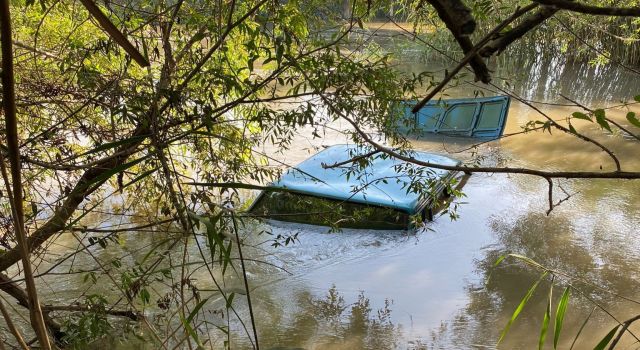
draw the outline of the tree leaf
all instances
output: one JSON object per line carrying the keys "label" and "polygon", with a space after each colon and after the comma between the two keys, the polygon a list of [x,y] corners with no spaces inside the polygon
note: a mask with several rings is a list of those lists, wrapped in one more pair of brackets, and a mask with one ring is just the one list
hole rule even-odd
{"label": "tree leaf", "polygon": [[640,120],[638,120],[635,113],[633,112],[628,112],[626,116],[626,119],[633,125],[640,128]]}
{"label": "tree leaf", "polygon": [[194,308],[190,313],[187,318],[186,321],[187,323],[191,323],[192,321],[203,306],[208,302],[209,298],[208,298],[201,300]]}
{"label": "tree leaf", "polygon": [[544,272],[541,276],[531,287],[527,292],[516,309],[513,313],[510,319],[502,332],[498,341],[498,344],[503,340],[511,326],[518,316],[533,294],[535,290],[541,281],[547,276],[548,272]]}
{"label": "tree leaf", "polygon": [[640,95],[636,95],[635,97],[634,95],[634,99],[636,102],[640,102]]}
{"label": "tree leaf", "polygon": [[610,132],[612,131],[606,118],[605,111],[602,109],[598,109],[594,111],[594,114],[596,118],[596,122],[603,128],[609,131]]}
{"label": "tree leaf", "polygon": [[603,350],[609,343],[616,333],[620,325],[618,324],[598,343],[594,349],[595,350]]}
{"label": "tree leaf", "polygon": [[539,340],[539,345],[537,349],[542,350],[543,347],[545,342],[549,324],[550,318],[550,312],[552,300],[553,282],[552,284],[549,291],[547,306],[544,316],[541,328]]}
{"label": "tree leaf", "polygon": [[139,295],[141,300],[143,303],[144,304],[149,304],[150,298],[151,297],[149,292],[146,288],[142,288]]}
{"label": "tree leaf", "polygon": [[573,118],[585,120],[592,122],[591,116],[590,118],[587,114],[580,112],[573,112],[572,115]]}
{"label": "tree leaf", "polygon": [[558,344],[559,338],[562,328],[564,318],[568,303],[570,291],[570,287],[566,287],[561,297],[557,307],[554,325],[554,349],[556,349]]}
{"label": "tree leaf", "polygon": [[197,334],[193,328],[187,320],[186,320],[181,316],[180,315],[180,319],[185,329],[189,335],[196,343],[199,349],[200,348],[204,348]]}
{"label": "tree leaf", "polygon": [[524,262],[528,264],[541,269],[546,269],[542,265],[530,258],[519,254],[515,254],[511,253],[513,254],[508,254],[508,255]]}
{"label": "tree leaf", "polygon": [[505,254],[501,256],[500,256],[496,261],[493,266],[495,267],[499,265],[508,255],[509,257],[509,254]]}
{"label": "tree leaf", "polygon": [[225,299],[227,309],[231,308],[235,294],[236,293],[231,292]]}

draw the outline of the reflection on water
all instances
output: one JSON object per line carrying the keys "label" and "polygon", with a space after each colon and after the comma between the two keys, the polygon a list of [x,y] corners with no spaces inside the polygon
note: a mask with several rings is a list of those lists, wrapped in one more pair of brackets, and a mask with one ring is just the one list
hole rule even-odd
{"label": "reflection on water", "polygon": [[[300,301],[290,296],[289,290],[304,290],[320,297],[330,285],[353,299],[363,290],[374,307],[381,307],[386,299],[393,299],[392,321],[402,330],[397,348],[438,348],[449,349],[494,348],[501,331],[527,290],[542,273],[515,261],[506,261],[494,268],[495,261],[506,252],[520,253],[567,274],[568,278],[554,281],[554,306],[568,282],[584,293],[573,292],[559,345],[567,349],[596,302],[621,321],[640,312],[640,305],[619,299],[615,294],[632,297],[640,292],[640,277],[633,268],[640,262],[640,240],[636,237],[640,222],[640,183],[631,181],[605,181],[561,180],[556,184],[555,202],[570,195],[569,199],[547,216],[546,183],[538,178],[501,175],[473,175],[465,188],[466,197],[458,221],[439,220],[430,226],[431,230],[395,240],[360,231],[347,231],[334,236],[306,230],[295,247],[281,249],[276,253],[294,271],[299,264],[300,272],[268,285],[277,297],[270,301],[285,309],[299,307]],[[510,89],[523,98],[545,103],[536,104],[552,119],[563,120],[579,108],[559,105],[568,103],[558,95],[564,94],[591,107],[608,107],[639,93],[638,78],[613,67],[591,67],[539,53],[493,61],[497,77],[509,78]],[[482,164],[532,167],[553,170],[614,170],[611,159],[591,145],[567,135],[533,132],[510,137],[466,151],[472,144],[467,140],[436,137],[411,141],[414,148],[452,154],[464,160],[478,159]],[[550,279],[544,281],[499,347],[506,349],[528,349],[536,346],[550,284]],[[578,130],[611,148],[622,161],[624,170],[638,170],[637,142],[626,139],[619,133],[604,133],[595,125],[585,122],[573,124]],[[615,324],[615,320],[596,308],[574,348],[593,347]],[[526,105],[516,102],[511,107],[505,134],[518,133],[527,122],[543,118]],[[307,139],[301,131],[300,143],[310,147],[346,141],[333,134],[333,141]],[[461,84],[447,92],[453,97],[470,96],[477,87]],[[608,110],[608,116],[626,125],[624,108]],[[307,152],[289,152],[286,161],[293,164],[307,157]],[[409,70],[422,71],[426,65],[404,61]],[[323,348],[314,343],[289,343],[307,348]],[[633,343],[630,337],[624,337],[621,348]],[[273,227],[277,232],[291,228]],[[430,70],[437,71],[440,66],[433,65]]]}
{"label": "reflection on water", "polygon": [[295,297],[295,301],[300,307],[289,320],[281,320],[273,332],[264,332],[261,338],[263,347],[274,349],[393,349],[397,347],[400,330],[391,322],[392,306],[387,299],[381,309],[373,310],[363,291],[353,300],[349,302],[338,292],[337,288],[333,285],[324,296],[317,297],[307,291],[298,293]]}

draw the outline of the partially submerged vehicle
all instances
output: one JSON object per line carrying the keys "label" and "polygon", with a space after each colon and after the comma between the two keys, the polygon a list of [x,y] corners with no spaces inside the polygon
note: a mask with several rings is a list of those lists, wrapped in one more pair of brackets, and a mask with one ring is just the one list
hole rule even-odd
{"label": "partially submerged vehicle", "polygon": [[[363,161],[364,150],[355,145],[336,145],[325,149],[285,172],[282,176],[259,195],[248,211],[253,215],[275,220],[318,225],[333,225],[348,228],[391,229],[411,229],[417,222],[432,219],[442,196],[447,196],[452,183],[461,185],[459,172],[438,169],[416,165],[381,154],[368,157],[367,164],[362,166],[353,164]],[[419,161],[451,166],[459,165],[460,161],[444,156],[425,152],[412,151],[406,154]]]}
{"label": "partially submerged vehicle", "polygon": [[449,136],[491,139],[499,138],[503,134],[508,114],[510,99],[508,96],[456,99],[443,99],[430,101],[416,113],[411,112],[418,101],[403,101],[404,117],[400,119],[397,125],[400,131],[406,134],[420,136],[426,133],[443,134]]}

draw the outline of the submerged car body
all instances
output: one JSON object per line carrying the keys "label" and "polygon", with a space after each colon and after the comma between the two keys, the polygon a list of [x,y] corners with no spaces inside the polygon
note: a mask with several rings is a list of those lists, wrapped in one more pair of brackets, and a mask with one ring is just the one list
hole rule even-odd
{"label": "submerged car body", "polygon": [[425,133],[443,134],[449,136],[491,139],[499,138],[503,133],[509,109],[510,99],[507,95],[491,97],[456,99],[443,99],[430,101],[416,113],[411,112],[417,101],[407,101],[403,102],[404,117],[398,122],[398,128],[402,133],[419,136]]}
{"label": "submerged car body", "polygon": [[[383,229],[409,229],[416,216],[424,220],[432,218],[434,207],[439,197],[446,194],[447,183],[459,173],[457,172],[420,166],[379,154],[368,158],[368,164],[360,167],[348,161],[367,152],[354,145],[336,145],[325,149],[285,172],[280,178],[259,195],[249,210],[253,215],[276,220],[321,225],[335,224],[341,227]],[[460,161],[444,156],[425,152],[411,151],[407,155],[420,161],[451,166],[459,165]],[[416,186],[417,182],[424,186]],[[331,165],[345,163],[338,166]]]}

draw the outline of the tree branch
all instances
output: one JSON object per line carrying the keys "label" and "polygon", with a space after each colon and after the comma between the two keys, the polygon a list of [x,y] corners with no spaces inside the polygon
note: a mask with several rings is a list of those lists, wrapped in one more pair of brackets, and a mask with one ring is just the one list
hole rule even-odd
{"label": "tree branch", "polygon": [[[436,10],[440,18],[451,32],[465,54],[469,57],[468,62],[471,66],[476,76],[476,80],[482,81],[484,83],[488,83],[491,79],[489,71],[483,59],[474,52],[471,52],[474,46],[467,34],[470,34],[469,29],[475,29],[475,22],[470,14],[464,15],[468,10],[465,5],[458,1],[446,0],[427,0]],[[460,7],[465,8],[466,11],[459,11]],[[470,21],[473,21],[473,28],[471,28]],[[460,19],[462,23],[458,22]]]}
{"label": "tree branch", "polygon": [[130,55],[132,59],[136,61],[140,66],[145,67],[150,65],[149,61],[135,48],[122,32],[120,32],[116,26],[109,20],[95,3],[91,0],[80,0],[80,1],[91,15],[95,18],[106,33],[121,47]]}
{"label": "tree branch", "polygon": [[617,7],[601,7],[584,4],[578,2],[566,0],[531,0],[544,5],[553,6],[559,9],[567,10],[580,13],[596,15],[615,16],[640,17],[640,7],[631,7],[627,8]]}
{"label": "tree branch", "polygon": [[[492,38],[496,35],[505,27],[524,14],[536,7],[537,7],[537,4],[532,4],[523,8],[519,8],[508,18],[503,21],[477,43],[476,45],[465,51],[466,55],[451,72],[449,72],[441,82],[425,97],[412,108],[412,113],[418,113],[419,110],[439,92],[443,89],[446,85],[459,71],[465,67],[467,63],[471,64],[473,70],[477,72],[472,64],[474,57],[478,57],[477,52]],[[482,81],[485,83],[489,83],[489,81]]]}
{"label": "tree branch", "polygon": [[558,10],[557,8],[546,6],[542,6],[538,11],[522,20],[517,26],[505,33],[500,34],[499,36],[491,41],[479,51],[479,55],[483,57],[488,57],[494,54],[502,52],[508,46],[517,40],[543,22],[554,15]]}
{"label": "tree branch", "polygon": [[22,264],[25,278],[31,324],[37,336],[40,346],[46,350],[51,349],[49,338],[39,301],[30,260],[30,247],[28,243],[24,221],[23,195],[21,166],[18,136],[17,115],[15,99],[14,62],[12,42],[12,27],[9,1],[1,1],[0,6],[0,35],[2,58],[2,106],[4,115],[12,184],[10,186],[4,162],[4,157],[0,157],[0,165],[2,169],[2,175],[9,197],[17,244],[17,251]]}
{"label": "tree branch", "polygon": [[80,305],[44,305],[42,309],[46,312],[62,311],[71,312],[91,312],[102,313],[113,316],[124,317],[128,318],[134,321],[140,321],[145,317],[142,313],[130,310],[102,310],[96,311],[96,309],[90,306]]}

